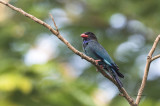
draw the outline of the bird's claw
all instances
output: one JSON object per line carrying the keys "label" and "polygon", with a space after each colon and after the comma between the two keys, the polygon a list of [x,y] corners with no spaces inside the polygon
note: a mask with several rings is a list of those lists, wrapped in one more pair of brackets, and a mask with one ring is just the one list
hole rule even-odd
{"label": "bird's claw", "polygon": [[96,65],[100,65],[97,63],[101,61],[102,60],[95,60]]}

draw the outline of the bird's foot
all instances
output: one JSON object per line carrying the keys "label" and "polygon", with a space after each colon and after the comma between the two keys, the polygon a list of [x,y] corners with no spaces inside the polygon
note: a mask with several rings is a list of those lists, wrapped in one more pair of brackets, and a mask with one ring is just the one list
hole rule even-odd
{"label": "bird's foot", "polygon": [[100,65],[98,63],[102,60],[95,60],[96,65]]}

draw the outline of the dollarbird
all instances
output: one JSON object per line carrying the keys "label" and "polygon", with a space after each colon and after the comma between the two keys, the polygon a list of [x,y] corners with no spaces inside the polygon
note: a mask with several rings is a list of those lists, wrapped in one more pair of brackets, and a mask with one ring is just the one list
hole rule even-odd
{"label": "dollarbird", "polygon": [[120,76],[120,78],[124,78],[124,75],[119,72],[119,67],[116,65],[107,52],[99,43],[97,39],[97,38],[94,33],[90,32],[86,32],[82,34],[81,35],[82,39],[83,37],[83,49],[86,55],[94,59],[95,60],[97,65],[98,65],[104,70],[108,71],[109,73],[112,77],[117,82],[120,87],[123,87],[123,85],[119,78]]}

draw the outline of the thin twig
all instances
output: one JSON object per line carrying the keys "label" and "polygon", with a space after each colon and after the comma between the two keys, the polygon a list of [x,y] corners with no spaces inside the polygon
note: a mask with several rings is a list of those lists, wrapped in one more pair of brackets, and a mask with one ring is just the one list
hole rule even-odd
{"label": "thin twig", "polygon": [[160,39],[160,35],[158,35],[154,42],[154,43],[148,55],[147,60],[146,66],[145,69],[144,74],[141,85],[138,92],[136,100],[136,104],[138,105],[141,99],[141,98],[144,88],[145,87],[148,75],[150,64],[153,60],[152,56],[158,43]]}
{"label": "thin twig", "polygon": [[55,27],[57,32],[58,32],[59,35],[59,31],[57,26],[52,15],[50,14],[51,17]]}
{"label": "thin twig", "polygon": [[153,61],[158,58],[160,58],[160,54],[158,55],[157,55],[153,57],[152,57],[151,61]]}

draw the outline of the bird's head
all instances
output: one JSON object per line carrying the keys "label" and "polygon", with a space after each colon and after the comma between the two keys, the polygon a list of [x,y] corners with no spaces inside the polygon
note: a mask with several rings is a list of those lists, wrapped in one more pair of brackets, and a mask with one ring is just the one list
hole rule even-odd
{"label": "bird's head", "polygon": [[89,40],[87,39],[93,40],[97,40],[97,39],[94,33],[90,32],[86,32],[82,34],[81,33],[81,38],[82,36],[83,40]]}

